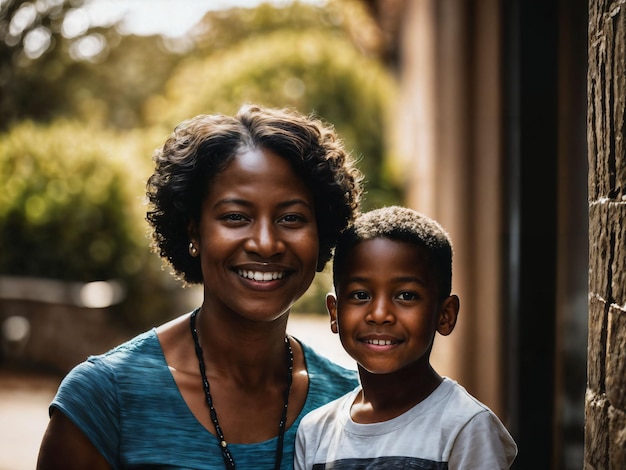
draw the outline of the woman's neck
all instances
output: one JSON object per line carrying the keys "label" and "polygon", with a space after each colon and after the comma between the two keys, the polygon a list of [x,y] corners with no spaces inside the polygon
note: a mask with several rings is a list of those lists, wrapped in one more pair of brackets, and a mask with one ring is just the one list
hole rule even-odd
{"label": "woman's neck", "polygon": [[282,377],[285,361],[285,341],[287,321],[287,313],[273,321],[267,322],[255,322],[247,321],[239,316],[219,314],[203,306],[197,314],[196,325],[200,344],[203,350],[207,367],[216,373],[229,375],[236,381],[240,380],[246,384],[255,383],[271,380],[276,375]]}

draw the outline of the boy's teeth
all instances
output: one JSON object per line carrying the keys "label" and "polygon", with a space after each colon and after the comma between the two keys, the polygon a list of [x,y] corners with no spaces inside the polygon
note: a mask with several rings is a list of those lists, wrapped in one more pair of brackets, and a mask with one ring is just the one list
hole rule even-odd
{"label": "boy's teeth", "polygon": [[375,345],[391,345],[393,341],[389,340],[385,340],[373,339],[371,340],[366,340],[367,343]]}
{"label": "boy's teeth", "polygon": [[239,275],[243,277],[257,281],[268,281],[272,280],[281,279],[285,276],[283,272],[262,272],[246,270],[239,270]]}

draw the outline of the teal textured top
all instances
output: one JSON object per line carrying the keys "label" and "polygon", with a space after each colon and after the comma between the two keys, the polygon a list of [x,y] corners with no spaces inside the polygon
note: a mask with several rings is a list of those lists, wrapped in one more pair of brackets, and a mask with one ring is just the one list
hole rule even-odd
{"label": "teal textured top", "polygon": [[[101,355],[89,357],[86,361],[76,366],[63,380],[50,406],[50,414],[55,409],[62,411],[90,440],[114,469],[150,468],[169,469],[224,469],[224,464],[217,438],[206,430],[190,411],[180,393],[166,362],[154,328]],[[309,377],[309,388],[304,407],[295,422],[285,433],[282,463],[281,469],[292,469],[296,429],[302,417],[310,411],[352,390],[357,384],[356,371],[348,370],[319,355],[309,346],[302,344]],[[251,444],[228,444],[238,469],[243,470],[274,469],[277,437],[264,442]]]}

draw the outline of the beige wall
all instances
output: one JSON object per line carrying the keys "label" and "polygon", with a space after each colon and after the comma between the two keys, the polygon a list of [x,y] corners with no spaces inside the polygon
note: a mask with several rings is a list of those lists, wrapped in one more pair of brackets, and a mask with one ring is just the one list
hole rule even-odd
{"label": "beige wall", "polygon": [[455,248],[453,290],[461,297],[460,319],[452,336],[436,338],[432,360],[439,371],[456,379],[501,416],[504,412],[501,395],[500,326],[500,229],[501,199],[500,195],[501,109],[499,91],[499,35],[498,2],[490,0],[476,2],[472,25],[465,9],[468,2],[460,0],[421,0],[408,2],[402,25],[401,93],[396,130],[397,152],[407,169],[407,205],[439,220],[450,232]]}

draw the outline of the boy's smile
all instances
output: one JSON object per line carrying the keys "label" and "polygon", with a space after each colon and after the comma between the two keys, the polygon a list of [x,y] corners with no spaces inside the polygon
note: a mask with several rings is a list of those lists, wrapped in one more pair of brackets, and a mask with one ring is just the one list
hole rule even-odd
{"label": "boy's smile", "polygon": [[447,300],[440,301],[436,277],[424,248],[409,243],[382,238],[376,238],[360,242],[352,249],[344,264],[345,269],[337,283],[337,297],[329,296],[327,303],[331,316],[333,332],[338,332],[344,348],[357,361],[360,370],[375,374],[390,374],[408,367],[429,367],[429,355]]}

